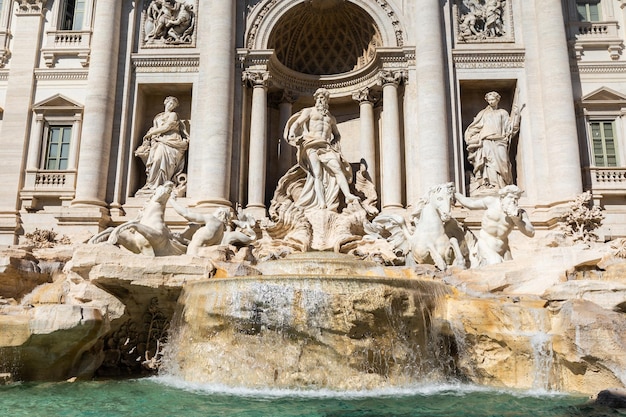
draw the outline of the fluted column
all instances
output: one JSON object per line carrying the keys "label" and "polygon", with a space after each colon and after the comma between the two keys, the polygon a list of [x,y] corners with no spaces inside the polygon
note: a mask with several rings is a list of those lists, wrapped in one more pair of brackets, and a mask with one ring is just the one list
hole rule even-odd
{"label": "fluted column", "polygon": [[542,94],[545,117],[545,137],[548,142],[546,150],[552,188],[551,198],[558,200],[570,199],[582,192],[582,181],[580,165],[580,158],[571,74],[567,44],[563,19],[561,0],[536,0],[536,23],[541,44],[539,52],[541,71]]}
{"label": "fluted column", "polygon": [[382,133],[381,150],[381,184],[382,210],[388,210],[402,208],[402,155],[400,131],[400,122],[398,95],[398,87],[405,77],[404,71],[381,71],[379,75],[379,84],[382,85],[383,95]]}
{"label": "fluted column", "polygon": [[[16,231],[20,224],[18,212],[19,204],[19,195],[23,173],[26,163],[27,156],[25,152],[30,130],[32,97],[35,83],[33,68],[37,68],[43,30],[45,0],[33,0],[29,1],[18,1],[14,19],[12,34],[12,54],[8,71],[3,119],[0,131],[0,148],[2,152],[3,161],[0,165],[0,181],[2,188],[0,195],[0,244],[13,244],[16,240]],[[38,159],[28,163],[38,164]],[[6,10],[13,9],[13,3]]]}
{"label": "fluted column", "polygon": [[72,206],[106,206],[106,195],[115,106],[117,72],[120,36],[120,26],[122,5],[121,1],[109,2],[100,0],[96,2],[93,35],[91,41],[91,50],[82,136],[79,156],[75,198],[72,202]]}
{"label": "fluted column", "polygon": [[248,186],[248,200],[247,209],[252,212],[257,218],[264,217],[265,213],[265,191],[267,148],[267,91],[269,83],[269,72],[243,72],[243,78],[252,89],[251,121],[250,126]]}
{"label": "fluted column", "polygon": [[374,184],[376,184],[376,174],[377,170],[376,163],[376,141],[374,115],[374,98],[370,93],[370,88],[365,88],[352,94],[352,98],[359,103],[360,113],[360,128],[361,132],[360,143],[360,156],[367,162],[367,169]]}
{"label": "fluted column", "polygon": [[421,0],[416,15],[415,27],[419,30],[416,39],[416,100],[418,137],[406,139],[413,142],[412,152],[407,152],[407,175],[417,180],[419,190],[411,190],[410,195],[421,195],[432,185],[449,181],[449,172],[448,127],[449,113],[446,99],[447,95],[446,84],[447,73],[443,48],[444,30],[442,15],[442,5],[440,0]]}
{"label": "fluted column", "polygon": [[230,206],[230,191],[235,79],[235,11],[237,2],[224,0],[201,0],[199,5],[197,30],[200,55],[200,65],[197,84],[193,94],[195,103],[191,113],[193,122],[189,149],[188,188],[187,196],[201,206]]}
{"label": "fluted column", "polygon": [[285,127],[293,112],[292,107],[297,98],[296,94],[293,92],[285,90],[281,98],[279,105],[279,133],[280,137],[279,160],[279,167],[281,176],[284,173],[295,164],[295,148],[288,143],[283,136]]}

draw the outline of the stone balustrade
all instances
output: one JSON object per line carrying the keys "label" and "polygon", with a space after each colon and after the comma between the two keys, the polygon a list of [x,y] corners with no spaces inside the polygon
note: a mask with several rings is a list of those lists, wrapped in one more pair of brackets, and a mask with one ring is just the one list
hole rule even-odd
{"label": "stone balustrade", "polygon": [[39,170],[33,171],[29,170],[26,172],[23,190],[19,193],[24,208],[31,209],[37,206],[37,200],[43,198],[50,199],[58,199],[62,201],[70,201],[75,195],[76,172],[73,170]]}
{"label": "stone balustrade", "polygon": [[618,27],[617,22],[573,22],[570,26],[570,34],[580,40],[591,38],[618,38]]}
{"label": "stone balustrade", "polygon": [[592,191],[595,193],[608,194],[606,193],[622,194],[626,193],[626,168],[605,168],[591,167],[586,169],[589,173]]}
{"label": "stone balustrade", "polygon": [[88,64],[88,59],[90,50],[91,36],[91,31],[62,31],[56,30],[46,32],[45,46],[42,50],[45,63],[47,67],[53,67],[58,56],[78,56],[81,60],[81,65],[85,68]]}
{"label": "stone balustrade", "polygon": [[620,36],[619,31],[618,22],[614,21],[594,22],[583,22],[576,21],[569,22],[568,29],[569,38],[575,41],[574,49],[577,59],[581,59],[583,54],[584,49],[595,48],[593,49],[603,48],[607,48],[609,54],[612,59],[618,59],[623,48],[623,42]]}
{"label": "stone balustrade", "polygon": [[50,188],[63,187],[66,183],[66,173],[58,171],[53,171],[51,172],[39,172],[35,174],[35,188]]}

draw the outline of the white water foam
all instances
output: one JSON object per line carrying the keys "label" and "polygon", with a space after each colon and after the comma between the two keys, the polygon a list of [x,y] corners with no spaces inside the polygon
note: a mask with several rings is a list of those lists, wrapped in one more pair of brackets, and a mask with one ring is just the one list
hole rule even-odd
{"label": "white water foam", "polygon": [[393,397],[446,395],[463,396],[475,393],[487,393],[511,395],[518,397],[533,397],[542,398],[549,397],[553,398],[567,396],[572,394],[536,389],[527,391],[488,387],[458,382],[435,383],[402,387],[384,388],[371,390],[351,391],[342,391],[326,389],[290,389],[234,387],[217,384],[208,384],[192,383],[170,376],[155,376],[147,379],[156,383],[195,393],[226,395],[242,397],[250,397],[266,399],[285,398],[341,398],[348,399]]}

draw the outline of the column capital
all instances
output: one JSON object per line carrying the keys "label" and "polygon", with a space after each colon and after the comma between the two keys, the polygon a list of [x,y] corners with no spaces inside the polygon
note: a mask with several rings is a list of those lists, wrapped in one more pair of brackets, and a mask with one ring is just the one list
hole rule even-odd
{"label": "column capital", "polygon": [[17,15],[43,15],[43,10],[46,4],[46,0],[15,0],[18,4],[18,8]]}
{"label": "column capital", "polygon": [[405,70],[381,70],[378,74],[378,85],[383,86],[390,84],[395,84],[393,85],[397,86],[408,80],[408,72]]}
{"label": "column capital", "polygon": [[374,103],[378,101],[379,97],[373,94],[370,88],[366,87],[352,93],[352,99],[360,104],[367,103]]}
{"label": "column capital", "polygon": [[242,71],[242,81],[246,86],[251,87],[259,87],[268,88],[271,83],[271,77],[269,71]]}

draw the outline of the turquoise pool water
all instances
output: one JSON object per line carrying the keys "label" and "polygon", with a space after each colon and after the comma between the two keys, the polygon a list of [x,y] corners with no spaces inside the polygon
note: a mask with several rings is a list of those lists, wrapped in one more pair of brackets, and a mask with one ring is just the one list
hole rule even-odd
{"label": "turquoise pool water", "polygon": [[389,417],[393,416],[414,417],[421,416],[436,417],[475,416],[522,416],[545,417],[626,415],[625,411],[585,406],[586,398],[550,393],[519,393],[459,385],[441,385],[368,392],[296,391],[257,391],[192,385],[165,378],[148,378],[131,380],[64,383],[21,383],[0,387],[0,417],[97,417],[117,417],[222,416],[245,417],[269,416],[276,417],[294,416],[303,417]]}

